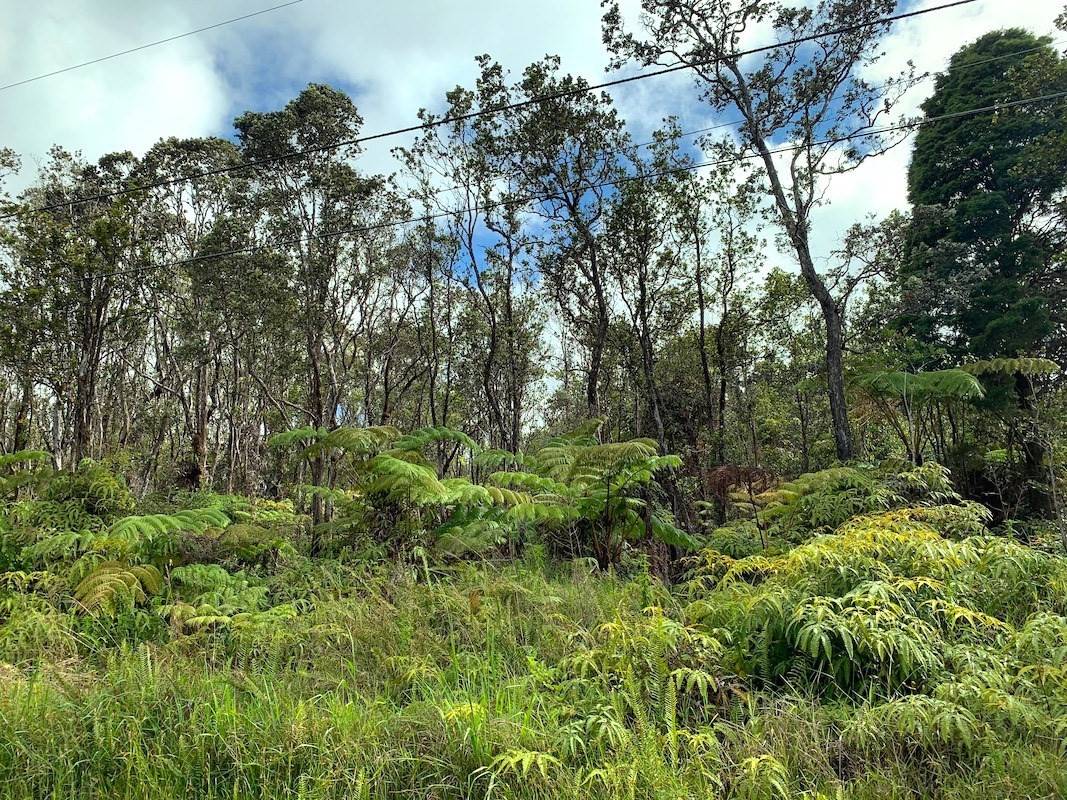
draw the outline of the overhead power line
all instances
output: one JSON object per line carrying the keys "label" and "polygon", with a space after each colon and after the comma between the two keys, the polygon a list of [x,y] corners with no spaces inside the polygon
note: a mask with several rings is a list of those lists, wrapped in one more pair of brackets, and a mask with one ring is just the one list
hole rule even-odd
{"label": "overhead power line", "polygon": [[[1046,45],[1041,45],[958,65],[956,69],[966,69],[1017,57],[1038,51],[1043,50]],[[710,126],[678,132],[675,136],[676,140],[731,127],[738,127],[744,124],[745,120],[731,120]],[[423,194],[408,196],[402,199],[407,201],[424,199],[429,196],[436,196],[463,189],[463,186],[445,186]],[[946,70],[924,73],[916,82],[927,80],[945,74]],[[656,139],[637,143],[634,147],[639,149],[657,144]],[[0,220],[17,215],[17,213],[0,216]],[[1066,40],[1051,41],[1053,45],[1067,42]],[[56,204],[60,207],[66,207],[66,204]]]}
{"label": "overhead power line", "polygon": [[[1017,57],[1042,50],[1047,46],[1041,45],[957,65],[954,69],[959,70],[966,69]],[[745,124],[745,119],[736,119],[705,127],[678,132],[672,137],[677,140],[731,127],[738,127]],[[462,190],[466,187],[459,185],[443,187],[417,195],[404,197],[404,201],[418,200]],[[927,72],[916,79],[916,83],[946,74],[947,69],[933,72]],[[658,144],[659,140],[649,140],[632,145],[637,149],[645,148]],[[1067,42],[1066,39],[1049,42],[1053,45]]]}
{"label": "overhead power line", "polygon": [[[96,273],[99,278],[134,274],[204,262],[229,256],[249,254],[262,250],[291,246],[353,234],[366,233],[397,226],[428,222],[461,214],[489,211],[499,207],[551,201],[557,197],[551,193],[503,200],[396,220],[388,220],[368,225],[347,228],[296,238],[246,246],[159,264],[101,273]],[[813,147],[831,146],[863,138],[903,131],[910,131],[932,123],[990,113],[994,113],[1031,104],[1067,99],[1067,90],[1055,93],[947,113],[931,117],[796,145],[788,145],[770,149],[770,155],[779,155]],[[707,168],[761,159],[761,153],[748,153],[735,157],[694,163],[652,172],[633,175],[589,185],[586,190],[614,187]]]}
{"label": "overhead power line", "polygon": [[[968,69],[992,63],[1015,58],[1043,50],[1048,46],[1063,44],[1067,39],[1060,39],[1044,44],[974,61],[970,61],[958,65],[953,69],[958,70]],[[687,131],[682,131],[677,134],[677,138],[689,137],[729,127],[736,127],[744,124],[745,120],[732,120],[709,126]],[[947,69],[927,72],[914,79],[916,83],[947,74]],[[647,147],[657,143],[656,140],[640,142],[636,147]],[[834,95],[834,99],[838,99],[843,95]]]}
{"label": "overhead power line", "polygon": [[2,91],[64,73],[164,44],[251,18],[303,2],[303,0],[291,0],[284,3],[240,16],[215,23],[196,29],[100,57],[0,86],[0,91]]}
{"label": "overhead power line", "polygon": [[297,149],[284,154],[246,161],[240,164],[195,172],[153,183],[136,185],[117,190],[21,210],[1,216],[1,220],[25,214],[34,214],[111,198],[124,196],[151,189],[276,163],[400,135],[422,131],[479,117],[527,107],[554,100],[562,99],[725,61],[735,61],[745,57],[786,47],[795,46],[825,38],[889,24],[902,20],[973,3],[978,0],[956,0],[944,4],[883,17],[873,21],[844,26],[776,43],[734,52],[727,56],[703,61],[685,62],[660,69],[593,84],[548,93],[512,103],[476,110],[463,114],[443,117],[419,124],[339,141],[311,148]]}

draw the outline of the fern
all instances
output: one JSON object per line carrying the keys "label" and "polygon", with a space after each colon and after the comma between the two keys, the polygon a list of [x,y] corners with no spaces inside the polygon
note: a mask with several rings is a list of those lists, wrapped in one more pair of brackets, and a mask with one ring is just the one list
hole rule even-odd
{"label": "fern", "polygon": [[224,528],[230,523],[229,518],[218,508],[203,508],[180,511],[173,514],[158,514],[126,517],[113,524],[107,532],[107,538],[134,543],[147,540],[151,541],[162,534],[187,532],[201,533],[211,527]]}
{"label": "fern", "polygon": [[391,449],[398,451],[407,451],[420,452],[432,444],[448,442],[462,446],[476,455],[479,451],[479,445],[468,435],[458,430],[442,426],[436,427],[427,427],[400,437],[393,441]]}
{"label": "fern", "polygon": [[390,454],[377,455],[367,463],[366,469],[371,478],[365,490],[371,494],[382,494],[394,500],[407,500],[420,505],[446,502],[449,497],[449,491],[439,479],[435,470],[427,465],[412,462]]}
{"label": "fern", "polygon": [[96,565],[89,574],[80,581],[74,591],[74,598],[82,609],[90,613],[114,613],[121,609],[146,602],[149,596],[160,592],[162,588],[162,576],[156,568],[150,565],[129,565],[115,561],[107,561]]}
{"label": "fern", "polygon": [[1052,360],[1035,357],[1017,357],[1015,358],[998,358],[990,360],[983,360],[963,365],[960,369],[972,375],[984,375],[988,374],[1011,375],[1018,373],[1028,376],[1054,374],[1060,371],[1060,366]]}
{"label": "fern", "polygon": [[556,757],[544,752],[520,749],[511,749],[500,755],[495,759],[491,767],[492,772],[497,776],[510,775],[522,778],[530,778],[537,774],[546,782],[550,781],[558,769],[562,769],[562,764]]}
{"label": "fern", "polygon": [[794,795],[790,787],[789,773],[783,764],[773,756],[765,754],[746,758],[740,763],[740,774],[737,781],[738,796],[747,800],[790,800]]}
{"label": "fern", "polygon": [[939,401],[962,401],[978,399],[984,396],[984,390],[974,375],[980,373],[959,369],[915,373],[895,372],[876,372],[868,373],[856,379],[856,385],[871,394],[882,399],[898,400],[913,406]]}

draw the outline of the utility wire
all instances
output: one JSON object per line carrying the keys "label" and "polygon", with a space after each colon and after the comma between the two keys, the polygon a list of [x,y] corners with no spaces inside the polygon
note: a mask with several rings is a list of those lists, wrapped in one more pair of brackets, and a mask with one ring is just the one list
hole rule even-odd
{"label": "utility wire", "polygon": [[[1048,46],[1054,46],[1066,43],[1067,39],[1052,40],[1046,45],[1044,44],[987,58],[956,65],[953,69],[958,70],[967,69],[1017,57],[1044,50]],[[677,139],[701,134],[724,128],[743,125],[746,120],[732,120],[707,127],[677,133]],[[942,70],[927,72],[915,78],[914,84],[947,74],[949,67]],[[639,148],[646,147],[656,144],[655,140],[640,143],[634,146]]]}
{"label": "utility wire", "polygon": [[[957,66],[956,70],[965,69],[1024,55],[1044,49],[1045,45],[1042,45],[971,62]],[[701,128],[685,131],[680,131],[674,136],[675,140],[702,134],[721,129],[740,126],[746,123],[744,119],[729,121]],[[405,201],[423,200],[429,197],[434,197],[456,191],[463,190],[467,187],[460,185],[442,187],[415,195],[408,195],[401,199]],[[948,69],[934,72],[928,72],[915,79],[916,83],[934,78],[940,75],[946,74]],[[639,149],[648,147],[658,144],[657,139],[634,144],[632,148]],[[1057,44],[1067,41],[1067,39],[1049,43]]]}
{"label": "utility wire", "polygon": [[64,73],[164,44],[261,15],[303,2],[303,0],[292,0],[284,3],[240,16],[215,23],[193,30],[141,45],[104,56],[0,86],[0,91],[2,91]]}
{"label": "utility wire", "polygon": [[724,61],[734,61],[748,56],[888,24],[898,21],[973,3],[978,0],[955,0],[945,4],[884,17],[874,21],[856,24],[811,34],[786,41],[735,52],[730,55],[704,61],[685,62],[660,69],[602,82],[549,93],[520,101],[452,116],[446,116],[419,124],[339,141],[315,147],[296,150],[284,154],[246,161],[241,164],[196,172],[153,183],[131,186],[123,189],[17,211],[0,216],[0,221],[24,214],[33,214],[131,194],[150,189],[275,163],[404,134],[418,132],[483,116],[517,109],[600,90]]}
{"label": "utility wire", "polygon": [[[953,69],[962,70],[1017,57],[1046,49],[1046,45],[1037,46],[958,65]],[[685,131],[680,131],[672,137],[677,140],[731,127],[738,127],[746,123],[742,120],[732,120],[701,128]],[[465,189],[464,186],[456,185],[444,187],[416,195],[404,197],[404,201],[419,200]],[[937,71],[928,71],[915,79],[914,84],[947,74],[948,68]],[[649,140],[632,145],[636,149],[646,148],[657,144],[659,140]],[[1057,45],[1067,41],[1066,39],[1049,42],[1050,45]]]}
{"label": "utility wire", "polygon": [[[461,214],[487,211],[504,206],[550,201],[558,197],[553,194],[506,199],[459,209],[431,213],[400,220],[388,220],[364,226],[347,228],[301,237],[236,248],[215,253],[211,253],[165,263],[95,274],[98,278],[133,274],[194,264],[235,255],[250,254],[261,250],[290,246],[352,234],[364,233],[407,224],[428,222]],[[1031,104],[1066,99],[1066,91],[952,112],[923,119],[859,131],[849,134],[796,145],[783,146],[768,150],[772,156],[814,147],[830,146],[858,139],[903,131],[910,131],[929,124],[987,113],[994,113]],[[756,152],[730,158],[699,162],[647,173],[642,173],[586,186],[586,191],[623,185],[707,168],[761,159],[763,154]]]}

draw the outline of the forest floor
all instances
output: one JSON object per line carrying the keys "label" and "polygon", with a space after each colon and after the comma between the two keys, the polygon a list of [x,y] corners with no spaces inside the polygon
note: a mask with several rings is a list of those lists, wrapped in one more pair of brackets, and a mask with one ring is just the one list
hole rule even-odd
{"label": "forest floor", "polygon": [[[1067,796],[1067,558],[986,530],[981,512],[968,503],[919,504],[850,515],[809,534],[760,542],[743,520],[714,532],[681,581],[669,587],[650,575],[638,558],[607,574],[584,560],[554,562],[538,544],[508,563],[359,562],[344,558],[309,558],[288,547],[256,561],[193,564],[171,570],[168,587],[148,604],[112,615],[81,613],[56,601],[41,574],[7,572],[0,604],[0,794],[5,798],[776,798],[1053,798]],[[837,478],[804,496],[853,508],[858,493]],[[792,518],[794,530],[827,509],[810,502]]]}

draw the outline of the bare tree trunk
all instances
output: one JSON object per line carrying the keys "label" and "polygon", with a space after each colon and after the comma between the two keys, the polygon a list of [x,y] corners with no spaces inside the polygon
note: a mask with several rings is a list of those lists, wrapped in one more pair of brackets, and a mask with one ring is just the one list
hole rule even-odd
{"label": "bare tree trunk", "polygon": [[709,431],[716,430],[715,409],[713,401],[713,387],[707,348],[706,323],[706,300],[703,284],[703,275],[701,243],[697,225],[691,226],[695,247],[695,284],[697,293],[698,309],[698,345],[702,375],[704,394],[706,421]]}
{"label": "bare tree trunk", "polygon": [[826,334],[825,359],[829,400],[837,455],[840,460],[850,460],[854,455],[851,429],[848,417],[843,368],[844,336],[842,312],[815,267],[810,250],[807,207],[799,202],[797,208],[791,204],[781,180],[774,156],[763,137],[748,85],[736,62],[732,61],[726,63],[737,83],[737,105],[746,118],[752,139],[762,160],[782,224],[796,253],[802,276],[822,312]]}
{"label": "bare tree trunk", "polygon": [[798,408],[798,418],[800,423],[801,443],[801,470],[806,473],[810,471],[810,448],[807,412],[803,396],[799,388],[795,395]]}

